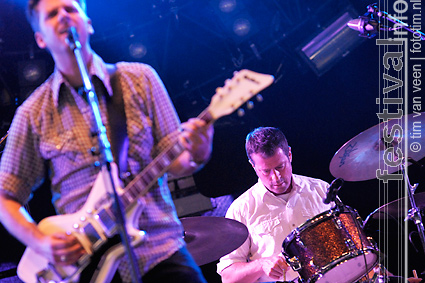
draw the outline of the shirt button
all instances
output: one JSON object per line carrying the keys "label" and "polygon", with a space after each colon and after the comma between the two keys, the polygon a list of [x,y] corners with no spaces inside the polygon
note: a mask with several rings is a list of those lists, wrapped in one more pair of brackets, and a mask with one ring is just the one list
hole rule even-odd
{"label": "shirt button", "polygon": [[123,179],[125,179],[131,176],[131,173],[129,172],[124,172],[120,174],[120,178]]}

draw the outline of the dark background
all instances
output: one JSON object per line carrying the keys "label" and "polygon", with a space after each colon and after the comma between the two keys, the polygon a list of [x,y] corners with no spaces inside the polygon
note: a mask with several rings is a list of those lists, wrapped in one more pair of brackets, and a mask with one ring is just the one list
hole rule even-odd
{"label": "dark background", "polygon": [[[331,50],[341,55],[327,58],[328,68],[317,71],[300,50],[346,12],[354,19],[366,12],[367,1],[330,0],[326,1],[238,0],[225,1],[211,0],[152,0],[138,1],[88,0],[87,11],[93,22],[95,33],[92,38],[92,48],[108,62],[135,61],[148,63],[157,70],[168,90],[182,121],[198,115],[207,107],[216,87],[223,86],[225,79],[231,78],[233,72],[244,68],[273,75],[276,81],[262,93],[263,102],[254,101],[254,109],[246,109],[243,117],[233,114],[219,119],[215,125],[214,150],[213,157],[203,170],[194,176],[198,190],[208,198],[232,194],[234,198],[255,183],[257,177],[247,161],[244,150],[244,139],[247,133],[258,126],[275,126],[283,130],[292,148],[294,173],[320,178],[329,182],[334,179],[329,170],[329,164],[337,150],[346,142],[367,129],[381,123],[376,114],[380,109],[376,102],[382,91],[382,52],[376,44],[376,38],[370,39],[360,38],[357,31],[345,30],[341,37],[332,37]],[[25,1],[0,0],[0,132],[2,137],[6,134],[16,109],[33,89],[46,79],[54,68],[48,53],[37,48],[31,30],[24,17]],[[402,197],[401,183],[395,182],[384,187],[377,179],[354,182],[346,182],[339,195],[345,204],[357,209],[363,219],[380,206]],[[409,243],[406,257],[400,241],[386,243],[379,246],[388,255],[390,271],[402,275],[401,266],[408,261],[408,272],[416,268],[420,274],[424,269],[424,253],[417,253]],[[2,230],[0,252],[1,262],[15,262],[19,260],[23,248]],[[367,232],[382,244],[381,237],[395,233],[389,230],[405,225],[401,217],[386,222],[389,228],[385,232],[378,223],[371,221]],[[51,212],[41,200],[38,192],[30,203],[30,209],[36,220]],[[420,182],[418,193],[423,192],[423,170],[410,165],[409,174],[412,183]],[[242,18],[250,22],[250,30],[239,36],[233,30],[235,20]],[[218,280],[213,271],[215,263],[202,267],[210,282]],[[413,3],[404,14],[407,23],[412,23]],[[393,1],[380,4],[391,14],[394,8]],[[392,32],[379,34],[380,38],[393,37]],[[409,232],[415,231],[415,227],[409,224]],[[131,56],[130,45],[137,52]],[[245,32],[242,26],[238,31]]]}

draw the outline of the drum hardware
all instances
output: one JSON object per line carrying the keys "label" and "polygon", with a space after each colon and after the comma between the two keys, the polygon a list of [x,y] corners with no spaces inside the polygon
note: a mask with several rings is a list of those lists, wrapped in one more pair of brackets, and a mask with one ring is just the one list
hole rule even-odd
{"label": "drum hardware", "polygon": [[356,250],[356,248],[355,243],[351,240],[353,239],[348,239],[344,242],[346,242],[347,248],[349,248],[351,250]]}
{"label": "drum hardware", "polygon": [[414,194],[419,184],[417,183],[412,186],[406,171],[405,163],[404,161],[399,165],[405,180],[405,184],[408,186],[407,190],[408,196],[391,202],[380,207],[368,215],[363,225],[363,228],[371,217],[379,219],[384,218],[392,217],[397,218],[406,213],[406,208],[405,203],[408,202],[410,208],[407,212],[405,219],[405,221],[410,220],[416,225],[417,229],[421,242],[423,252],[425,253],[425,240],[424,231],[425,231],[422,218],[420,211],[425,208],[425,193]]}
{"label": "drum hardware", "polygon": [[419,235],[421,240],[422,246],[424,252],[425,254],[425,238],[424,231],[425,231],[421,215],[416,203],[414,196],[414,193],[417,188],[419,184],[417,182],[416,184],[412,186],[409,179],[405,166],[404,162],[403,161],[400,165],[400,169],[401,169],[405,179],[405,183],[407,184],[408,188],[407,193],[408,191],[408,197],[410,202],[411,208],[409,211],[406,219],[413,220],[414,223],[417,227]]}
{"label": "drum hardware", "polygon": [[337,178],[332,181],[327,190],[327,193],[325,199],[322,201],[326,204],[331,204],[329,203],[334,202],[339,211],[344,209],[344,206],[341,201],[337,195],[338,192],[342,187],[344,183],[344,180],[341,178]]}
{"label": "drum hardware", "polygon": [[336,218],[335,220],[334,218],[334,222],[337,229],[341,229],[343,228],[341,220],[339,218]]}
{"label": "drum hardware", "polygon": [[[406,207],[405,202],[409,203],[407,207],[409,212],[411,207],[409,202],[404,197],[399,199],[395,200],[383,205],[372,212],[368,216],[365,220],[365,224],[371,219],[385,219],[392,218],[396,220],[402,215],[406,212]],[[425,209],[425,192],[421,192],[414,195],[415,202],[419,210]],[[405,220],[409,220],[407,217]]]}
{"label": "drum hardware", "polygon": [[291,258],[287,260],[287,261],[291,267],[294,271],[299,271],[301,269],[301,265],[297,257],[295,256]]}
{"label": "drum hardware", "polygon": [[[301,247],[305,247],[304,243],[302,241],[299,237],[296,238],[296,240],[299,246],[300,245]],[[299,236],[299,234],[297,230],[296,235]]]}
{"label": "drum hardware", "polygon": [[379,262],[379,264],[363,277],[355,283],[380,283],[389,282],[387,269],[381,264]]}

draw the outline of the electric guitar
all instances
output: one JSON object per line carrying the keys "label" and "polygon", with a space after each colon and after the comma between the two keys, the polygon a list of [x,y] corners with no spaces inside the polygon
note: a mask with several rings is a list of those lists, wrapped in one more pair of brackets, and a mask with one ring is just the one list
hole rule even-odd
{"label": "electric guitar", "polygon": [[[120,238],[114,216],[112,212],[112,200],[105,188],[109,187],[111,180],[106,169],[102,169],[96,180],[85,204],[80,210],[72,214],[51,216],[44,219],[38,224],[39,229],[48,234],[59,232],[71,233],[76,236],[87,253],[80,258],[75,265],[60,266],[50,263],[45,258],[29,248],[26,249],[18,265],[17,272],[20,279],[27,283],[44,282],[109,282],[115,273],[119,260],[125,253],[124,247],[120,242]],[[144,236],[143,232],[135,228],[142,209],[141,199],[167,170],[171,164],[184,150],[182,145],[176,142],[161,153],[140,173],[124,188],[119,187],[117,169],[116,165],[112,163],[112,176],[125,213],[127,231],[130,238],[132,247],[136,247],[142,243]],[[270,85],[274,79],[271,75],[257,73],[246,69],[235,73],[232,79],[228,79],[223,87],[217,88],[209,106],[198,117],[210,123],[233,112],[259,92]]]}

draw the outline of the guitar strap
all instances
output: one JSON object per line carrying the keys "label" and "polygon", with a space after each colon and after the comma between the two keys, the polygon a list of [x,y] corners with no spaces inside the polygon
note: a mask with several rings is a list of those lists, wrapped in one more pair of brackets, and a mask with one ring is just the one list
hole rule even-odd
{"label": "guitar strap", "polygon": [[100,84],[99,85],[95,84],[96,91],[100,91],[99,94],[102,94],[106,101],[108,116],[108,121],[110,134],[109,136],[111,147],[115,162],[118,166],[120,174],[120,178],[123,174],[122,173],[127,171],[128,138],[127,127],[124,103],[122,85],[120,84],[119,75],[116,71],[116,65],[107,65],[107,69],[110,76],[110,82],[113,93],[112,96],[107,95],[106,89],[101,81],[97,80]]}

